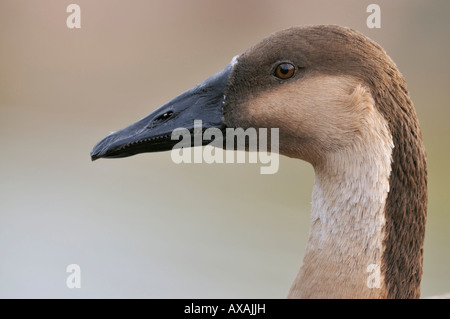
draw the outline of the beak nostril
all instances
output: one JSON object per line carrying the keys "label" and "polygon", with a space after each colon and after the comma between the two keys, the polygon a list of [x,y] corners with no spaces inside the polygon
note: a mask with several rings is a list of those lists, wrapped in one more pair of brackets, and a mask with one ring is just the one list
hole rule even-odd
{"label": "beak nostril", "polygon": [[173,112],[174,111],[168,111],[163,114],[157,117],[153,120],[153,123],[160,122],[164,121],[168,119],[172,116]]}

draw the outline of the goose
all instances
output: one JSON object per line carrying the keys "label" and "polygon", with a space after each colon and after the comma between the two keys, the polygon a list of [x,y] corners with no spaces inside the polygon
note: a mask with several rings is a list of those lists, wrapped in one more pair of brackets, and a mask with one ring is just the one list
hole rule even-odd
{"label": "goose", "polygon": [[[139,153],[171,150],[178,141],[171,139],[171,132],[178,127],[186,128],[195,135],[193,120],[202,120],[203,130],[210,128],[279,128],[279,154],[309,162],[312,166],[315,174],[312,197],[310,232],[303,261],[287,296],[293,298],[419,298],[422,273],[423,250],[427,205],[427,178],[426,155],[418,119],[404,79],[395,64],[382,47],[356,30],[334,25],[313,25],[292,27],[269,35],[236,57],[222,70],[191,89],[179,95],[139,121],[105,137],[96,144],[91,153],[91,159],[128,157]],[[377,279],[370,284],[369,277]]]}

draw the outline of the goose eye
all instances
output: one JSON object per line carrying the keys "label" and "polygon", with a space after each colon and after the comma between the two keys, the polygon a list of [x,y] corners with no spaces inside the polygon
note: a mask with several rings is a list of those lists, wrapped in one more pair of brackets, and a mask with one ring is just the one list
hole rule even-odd
{"label": "goose eye", "polygon": [[294,74],[295,72],[295,68],[292,64],[288,63],[281,63],[283,64],[279,64],[276,68],[274,74],[277,78],[283,79],[287,79],[291,78]]}

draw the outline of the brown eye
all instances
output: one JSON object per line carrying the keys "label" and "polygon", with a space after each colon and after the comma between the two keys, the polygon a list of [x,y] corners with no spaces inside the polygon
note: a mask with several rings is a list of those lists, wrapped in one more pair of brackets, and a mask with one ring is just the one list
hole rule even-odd
{"label": "brown eye", "polygon": [[281,79],[287,79],[291,78],[294,74],[295,72],[295,68],[292,64],[288,63],[282,63],[277,66],[274,73],[275,76]]}

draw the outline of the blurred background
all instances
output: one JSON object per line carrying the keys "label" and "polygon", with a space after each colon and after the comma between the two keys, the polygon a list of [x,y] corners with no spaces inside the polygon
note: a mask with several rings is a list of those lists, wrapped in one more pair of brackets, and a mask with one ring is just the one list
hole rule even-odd
{"label": "blurred background", "polygon": [[[368,29],[366,7],[374,1],[331,1],[191,0],[187,1],[97,0],[47,1],[1,0],[0,8],[0,298],[285,298],[301,262],[308,236],[313,170],[309,164],[281,156],[279,173],[272,175],[259,175],[260,164],[173,164],[169,153],[145,154],[125,159],[90,161],[89,151],[100,138],[143,117],[165,102],[223,68],[232,58],[270,33],[295,25],[314,24],[338,24],[359,30],[383,46],[404,74],[421,123],[428,155],[429,173],[429,203],[422,287],[422,297],[450,292],[450,187],[449,62],[450,1],[375,1],[381,8],[381,29]],[[81,6],[81,29],[68,29],[66,7],[73,2]],[[68,289],[66,266],[77,263],[81,268],[81,289]]]}

